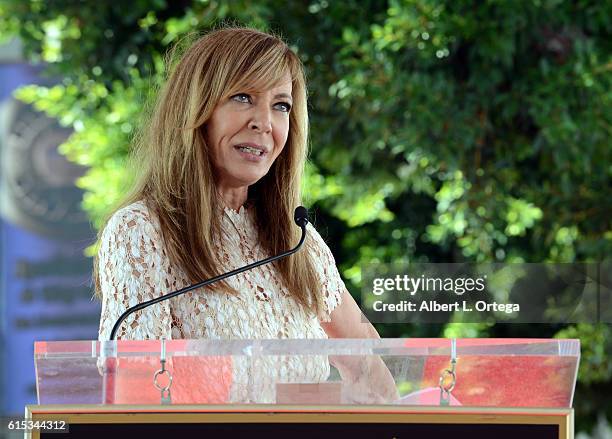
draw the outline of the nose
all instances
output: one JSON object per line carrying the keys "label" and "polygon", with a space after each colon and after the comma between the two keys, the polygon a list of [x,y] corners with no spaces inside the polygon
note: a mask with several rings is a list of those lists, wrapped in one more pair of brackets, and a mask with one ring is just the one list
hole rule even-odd
{"label": "nose", "polygon": [[248,123],[248,128],[261,133],[268,133],[272,131],[272,122],[271,111],[269,108],[262,106],[257,106],[254,110],[252,115]]}

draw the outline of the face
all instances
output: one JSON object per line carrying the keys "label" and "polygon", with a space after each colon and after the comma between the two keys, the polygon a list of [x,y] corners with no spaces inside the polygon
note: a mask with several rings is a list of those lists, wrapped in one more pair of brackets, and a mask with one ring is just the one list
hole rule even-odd
{"label": "face", "polygon": [[211,148],[217,186],[232,188],[248,187],[266,175],[275,160],[284,148],[289,132],[289,114],[292,103],[292,88],[290,76],[287,74],[279,84],[271,89],[239,92],[231,96],[218,104],[206,126],[207,141]]}

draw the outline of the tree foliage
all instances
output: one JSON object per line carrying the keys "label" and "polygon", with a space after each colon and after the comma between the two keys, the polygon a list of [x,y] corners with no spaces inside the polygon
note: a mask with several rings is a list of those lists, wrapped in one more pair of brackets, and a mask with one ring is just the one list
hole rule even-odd
{"label": "tree foliage", "polygon": [[[75,130],[61,150],[69,159],[90,168],[78,184],[85,189],[84,206],[97,226],[129,182],[125,161],[130,140],[149,99],[164,78],[164,52],[190,32],[209,29],[224,22],[245,24],[281,33],[299,53],[308,71],[311,114],[311,157],[304,189],[331,244],[351,291],[357,296],[362,266],[365,262],[420,261],[598,261],[609,257],[612,250],[611,206],[612,62],[612,3],[592,0],[449,1],[414,0],[315,2],[142,0],[129,3],[58,0],[53,2],[6,0],[0,5],[0,33],[21,37],[29,60],[44,63],[54,85],[22,87],[16,95]],[[580,378],[585,386],[610,382],[612,366],[601,339],[610,327],[582,325],[559,328],[544,327],[507,329],[482,325],[449,325],[443,330],[446,335],[538,335],[570,334],[595,347],[584,352]],[[440,335],[442,327],[379,327],[384,336]]]}

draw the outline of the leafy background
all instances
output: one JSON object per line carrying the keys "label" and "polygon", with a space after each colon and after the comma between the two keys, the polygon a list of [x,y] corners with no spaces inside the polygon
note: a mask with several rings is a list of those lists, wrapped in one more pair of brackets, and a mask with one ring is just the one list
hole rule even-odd
{"label": "leafy background", "polygon": [[[52,86],[26,85],[16,95],[75,131],[60,148],[65,157],[90,169],[77,183],[85,191],[83,205],[97,227],[130,182],[125,162],[131,140],[147,105],[164,78],[164,54],[186,35],[226,23],[244,24],[280,33],[298,52],[306,67],[309,85],[311,124],[311,155],[305,187],[308,203],[316,213],[316,223],[329,241],[350,291],[358,298],[363,263],[404,260],[428,262],[564,262],[609,260],[612,248],[611,206],[612,60],[612,3],[593,0],[445,0],[333,1],[287,2],[272,1],[136,0],[127,5],[121,2],[54,0],[3,0],[0,4],[0,37],[20,37],[29,61],[43,66]],[[590,430],[599,414],[612,419],[612,367],[609,325],[506,325],[449,323],[445,325],[376,325],[382,336],[573,337],[582,340],[582,356],[575,402],[577,430]]]}

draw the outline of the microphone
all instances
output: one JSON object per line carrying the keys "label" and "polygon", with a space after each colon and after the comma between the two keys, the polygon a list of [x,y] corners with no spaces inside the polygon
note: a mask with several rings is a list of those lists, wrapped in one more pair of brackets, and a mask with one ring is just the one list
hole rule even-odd
{"label": "microphone", "polygon": [[297,252],[304,242],[306,235],[306,226],[308,223],[308,216],[306,208],[299,206],[294,210],[294,220],[297,225],[301,227],[302,233],[299,243],[292,249],[250,264],[245,266],[189,286],[164,295],[138,304],[127,309],[117,320],[111,331],[110,340],[114,340],[117,332],[121,324],[130,314],[143,309],[149,306],[178,296],[191,291],[246,271],[277,260],[285,257]]}
{"label": "microphone", "polygon": [[301,227],[305,227],[308,223],[308,214],[306,209],[302,206],[299,206],[295,209],[294,214],[294,220],[297,225]]}

